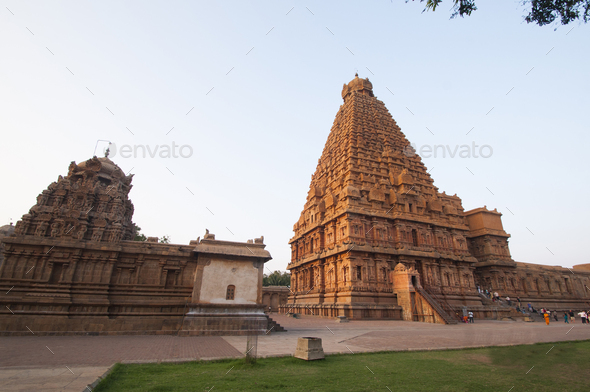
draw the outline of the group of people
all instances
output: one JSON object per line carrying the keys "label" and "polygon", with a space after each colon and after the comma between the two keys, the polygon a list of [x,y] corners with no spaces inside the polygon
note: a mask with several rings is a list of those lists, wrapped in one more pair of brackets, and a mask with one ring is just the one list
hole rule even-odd
{"label": "group of people", "polygon": [[[482,291],[478,285],[478,292],[485,295],[485,296],[489,298],[494,302],[500,302],[501,300],[499,295],[498,292],[493,292],[490,290],[486,290]],[[510,306],[512,306],[512,301],[510,297],[506,295],[505,299],[506,303]],[[519,308],[520,306],[521,301],[519,297],[516,298],[516,299],[518,303]]]}
{"label": "group of people", "polygon": [[[556,311],[551,311],[547,309],[543,308],[538,313],[543,317],[547,326],[550,322],[550,318],[552,315],[555,321],[559,321],[558,312]],[[575,317],[576,313],[572,310],[563,312],[563,318],[565,323],[575,322]],[[590,314],[590,310],[586,311],[582,310],[583,311],[577,313],[580,317],[582,321],[582,324],[590,324],[589,316]]]}
{"label": "group of people", "polygon": [[[582,324],[589,324],[590,326],[590,310],[586,311],[582,311],[577,313],[580,317],[582,321]],[[563,313],[564,321],[565,323],[569,323],[571,319],[572,324],[573,323],[575,322],[575,315],[574,311],[570,310],[568,311],[570,312],[566,311]]]}
{"label": "group of people", "polygon": [[500,298],[498,292],[494,292],[486,290],[485,291],[485,296],[490,298],[493,302],[500,301]]}
{"label": "group of people", "polygon": [[[563,318],[565,323],[574,323],[576,314],[581,318],[583,324],[590,324],[590,310],[586,311],[583,310],[576,313],[572,310],[563,312]],[[545,321],[548,326],[552,315],[555,321],[559,321],[558,311],[550,311],[549,309],[543,308],[539,311],[536,310],[531,303],[528,303],[528,313],[538,313]],[[502,302],[498,292],[488,290],[483,290],[477,285],[477,289],[480,294],[483,294],[494,302]],[[473,313],[468,311],[468,316],[465,311],[463,317],[463,321],[473,323]],[[521,299],[517,296],[516,299],[517,303],[516,310],[526,314],[525,308],[521,308]],[[504,299],[508,305],[512,306],[512,299],[508,296]]]}
{"label": "group of people", "polygon": [[464,307],[463,311],[463,315],[462,318],[460,317],[458,312],[456,313],[457,317],[461,318],[464,323],[474,323],[474,313],[471,311],[467,311]]}

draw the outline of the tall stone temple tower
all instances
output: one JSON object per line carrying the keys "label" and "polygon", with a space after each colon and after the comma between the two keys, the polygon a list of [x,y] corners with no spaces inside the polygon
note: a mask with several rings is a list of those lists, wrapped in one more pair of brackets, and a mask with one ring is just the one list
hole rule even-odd
{"label": "tall stone temple tower", "polygon": [[414,286],[420,286],[434,294],[447,294],[449,299],[480,304],[473,276],[474,265],[477,261],[469,252],[467,242],[469,227],[459,197],[439,193],[420,157],[412,152],[409,142],[383,103],[374,96],[371,81],[357,76],[341,90],[344,101],[338,112],[312,180],[303,212],[294,227],[295,236],[291,239],[292,259],[288,267],[292,273],[292,289],[296,295],[290,301],[298,307],[319,304],[318,312],[327,315],[345,315],[352,317],[391,318],[400,311],[393,279],[396,268],[414,274]]}
{"label": "tall stone temple tower", "polygon": [[291,271],[291,295],[283,311],[326,316],[345,316],[351,318],[388,318],[432,322],[452,322],[462,307],[467,307],[479,317],[504,317],[516,313],[511,307],[498,307],[477,291],[488,289],[554,308],[577,307],[590,297],[583,285],[590,280],[584,266],[574,266],[579,272],[573,278],[565,268],[516,263],[511,257],[508,246],[509,235],[503,229],[500,212],[484,207],[465,212],[460,198],[438,192],[428,171],[383,103],[374,96],[371,81],[357,76],[342,89],[343,104],[339,109],[311,182],[307,199],[299,220],[294,225],[294,237],[290,240],[292,256],[287,268]]}

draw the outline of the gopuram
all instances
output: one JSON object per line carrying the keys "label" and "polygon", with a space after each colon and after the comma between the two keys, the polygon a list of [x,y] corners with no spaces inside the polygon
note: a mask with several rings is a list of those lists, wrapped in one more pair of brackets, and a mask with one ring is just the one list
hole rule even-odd
{"label": "gopuram", "polygon": [[343,104],[338,112],[312,179],[304,208],[294,227],[294,236],[290,241],[292,255],[288,268],[291,272],[291,294],[287,304],[281,307],[282,312],[336,317],[343,316],[353,319],[398,319],[444,323],[453,322],[456,312],[466,306],[480,318],[515,316],[516,311],[510,307],[493,304],[477,290],[497,291],[504,297],[520,297],[523,303],[533,302],[535,307],[545,306],[558,310],[586,308],[589,304],[590,269],[588,265],[576,266],[574,270],[515,262],[511,257],[508,245],[509,234],[504,231],[499,212],[485,208],[464,211],[460,197],[440,193],[419,155],[415,154],[408,141],[383,103],[374,96],[372,83],[357,76],[342,89]]}
{"label": "gopuram", "polygon": [[37,197],[37,203],[16,225],[2,227],[2,257],[0,265],[0,289],[5,293],[0,298],[0,335],[57,334],[130,334],[229,335],[264,334],[270,321],[264,313],[262,301],[262,283],[264,263],[272,258],[260,238],[243,243],[216,240],[214,235],[209,233],[187,245],[158,243],[157,237],[151,237],[146,241],[133,241],[135,234],[132,219],[134,208],[128,197],[132,179],[107,157],[95,157],[79,164],[72,162],[65,177],[61,176]]}

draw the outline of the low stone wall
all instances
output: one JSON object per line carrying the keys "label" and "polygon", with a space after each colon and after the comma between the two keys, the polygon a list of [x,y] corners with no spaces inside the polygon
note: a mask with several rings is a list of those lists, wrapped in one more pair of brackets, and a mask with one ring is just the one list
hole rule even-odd
{"label": "low stone wall", "polygon": [[221,306],[217,304],[189,304],[189,311],[184,318],[179,336],[194,336],[235,335],[261,335],[267,332],[268,318],[264,313],[262,305],[243,305]]}
{"label": "low stone wall", "polygon": [[10,319],[4,317],[1,321],[2,328],[0,336],[32,336],[32,331],[36,336],[83,335],[176,335],[182,324],[182,316],[141,316],[137,317],[125,316],[114,318],[105,317],[85,316],[70,318],[62,316],[24,315],[15,315]]}
{"label": "low stone wall", "polygon": [[264,310],[268,311],[269,307],[271,308],[271,312],[278,312],[280,306],[286,304],[290,293],[290,289],[286,286],[266,286],[262,288],[262,303],[264,306]]}
{"label": "low stone wall", "polygon": [[334,318],[340,316],[344,316],[351,320],[368,319],[383,319],[402,320],[402,307],[394,305],[360,304],[301,304],[294,304],[288,304],[280,306],[279,313],[285,314],[290,313],[300,313],[300,314]]}

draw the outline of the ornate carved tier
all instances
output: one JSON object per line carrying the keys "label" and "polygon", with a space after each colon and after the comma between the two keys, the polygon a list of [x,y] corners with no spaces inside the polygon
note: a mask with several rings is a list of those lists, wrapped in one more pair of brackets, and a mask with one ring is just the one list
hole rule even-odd
{"label": "ornate carved tier", "polygon": [[37,203],[16,224],[15,232],[16,236],[30,236],[101,242],[116,242],[133,239],[134,233],[132,219],[134,208],[128,196],[133,175],[126,176],[120,168],[107,157],[93,158],[79,164],[71,162],[66,177],[61,176],[37,197]]}

